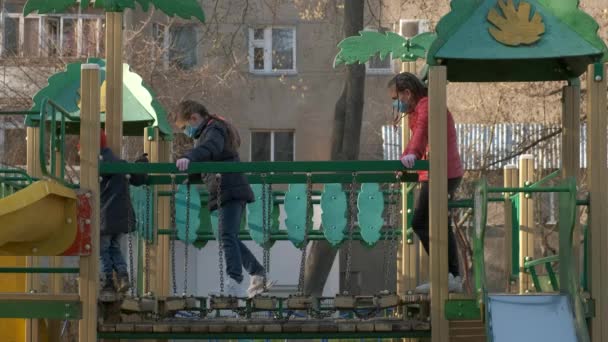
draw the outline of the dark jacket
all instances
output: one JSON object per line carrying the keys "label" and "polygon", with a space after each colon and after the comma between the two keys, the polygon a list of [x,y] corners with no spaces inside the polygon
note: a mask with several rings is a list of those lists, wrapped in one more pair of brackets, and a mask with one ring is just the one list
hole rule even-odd
{"label": "dark jacket", "polygon": [[[129,233],[135,230],[136,225],[135,216],[130,197],[129,185],[141,186],[147,181],[147,175],[131,175],[129,181],[124,174],[108,174],[106,175],[101,175],[100,192],[100,231],[101,235],[113,235]],[[108,148],[101,149],[101,163],[126,163],[126,161],[120,159]],[[137,162],[143,162],[148,161],[141,158]]]}
{"label": "dark jacket", "polygon": [[[195,141],[194,148],[185,154],[184,158],[188,159],[192,162],[216,161],[221,162],[240,162],[238,151],[234,148],[230,148],[226,142],[228,137],[228,129],[224,123],[213,119],[209,119],[200,126],[194,136]],[[250,203],[254,201],[254,196],[250,186],[246,177],[243,173],[223,173],[221,180],[221,199],[222,203],[226,203],[230,201],[237,200],[244,201]],[[216,210],[218,206],[217,202],[218,198],[218,184],[215,174],[202,174],[200,176],[206,185],[209,192],[209,198],[208,207],[210,211]],[[190,177],[191,180],[200,178],[195,175]]]}

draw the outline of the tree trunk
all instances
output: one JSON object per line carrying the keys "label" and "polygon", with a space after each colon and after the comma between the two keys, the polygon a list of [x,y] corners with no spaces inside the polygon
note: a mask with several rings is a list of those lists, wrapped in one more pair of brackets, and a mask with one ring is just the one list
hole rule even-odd
{"label": "tree trunk", "polygon": [[[335,114],[333,130],[331,160],[354,160],[358,159],[360,147],[360,139],[364,100],[365,78],[365,65],[356,64],[347,66],[346,79],[343,91],[335,106]],[[337,253],[337,249],[332,248],[326,241],[312,241],[311,250],[306,262],[305,283],[304,290],[306,294],[316,296],[321,295]],[[344,31],[345,37],[357,35],[363,29],[364,9],[364,0],[350,0],[344,2]]]}

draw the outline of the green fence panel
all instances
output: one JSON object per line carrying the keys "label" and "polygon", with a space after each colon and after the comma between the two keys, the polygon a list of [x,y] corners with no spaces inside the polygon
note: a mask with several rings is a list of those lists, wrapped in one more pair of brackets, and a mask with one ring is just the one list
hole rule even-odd
{"label": "green fence panel", "polygon": [[305,232],[310,226],[306,216],[307,206],[306,184],[290,184],[289,189],[285,196],[284,207],[287,217],[285,221],[288,233],[289,240],[297,247],[301,247],[301,246],[305,239]]}
{"label": "green fence panel", "polygon": [[361,185],[361,190],[358,197],[358,219],[361,235],[363,240],[366,245],[371,246],[375,245],[380,238],[381,232],[384,222],[383,214],[384,210],[384,197],[379,185],[376,183],[365,183]]}
{"label": "green fence panel", "polygon": [[[274,198],[272,191],[269,185],[259,184],[253,184],[251,187],[254,193],[255,201],[247,205],[247,225],[251,239],[261,246],[270,246],[272,243],[270,236],[275,227],[273,223],[275,216],[275,209]],[[265,235],[264,228],[268,229],[268,234]],[[266,218],[267,222],[264,222],[265,216],[266,215],[270,216]],[[266,210],[266,214],[264,214],[264,210]],[[265,224],[269,226],[264,227]]]}
{"label": "green fence panel", "polygon": [[130,193],[132,205],[134,211],[136,230],[139,236],[143,237],[148,241],[154,241],[154,207],[153,188],[144,186],[140,187],[130,186]]}
{"label": "green fence panel", "polygon": [[335,247],[339,245],[344,240],[345,236],[347,221],[346,215],[347,211],[347,200],[345,192],[343,191],[342,184],[335,183],[333,184],[326,184],[324,187],[324,191],[321,196],[322,222],[325,237],[330,244]]}
{"label": "green fence panel", "polygon": [[[188,185],[182,184],[178,186],[175,203],[176,207],[176,216],[177,238],[188,243],[193,243],[197,237],[197,232],[201,223],[201,199],[196,186],[190,185],[190,193],[188,199]],[[188,231],[186,233],[186,222],[189,222]],[[211,220],[213,223],[213,213],[211,216]],[[217,238],[217,232],[215,229],[214,232]]]}

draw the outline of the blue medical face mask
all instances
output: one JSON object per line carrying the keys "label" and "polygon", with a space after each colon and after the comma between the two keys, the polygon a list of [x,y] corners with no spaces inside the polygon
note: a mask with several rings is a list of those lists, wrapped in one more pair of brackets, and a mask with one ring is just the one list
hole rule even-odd
{"label": "blue medical face mask", "polygon": [[404,102],[399,99],[397,99],[393,101],[393,109],[400,113],[407,113],[409,106],[408,104]]}
{"label": "blue medical face mask", "polygon": [[183,131],[184,134],[190,138],[192,138],[195,136],[197,128],[190,125],[186,125],[186,126]]}

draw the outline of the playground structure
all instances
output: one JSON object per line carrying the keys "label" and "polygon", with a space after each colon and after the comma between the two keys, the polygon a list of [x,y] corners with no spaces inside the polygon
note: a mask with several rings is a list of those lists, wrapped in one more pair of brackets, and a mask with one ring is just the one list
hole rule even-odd
{"label": "playground structure", "polygon": [[[542,0],[513,1],[452,2],[452,11],[438,23],[437,33],[409,40],[390,34],[375,34],[377,45],[357,44],[358,36],[345,39],[337,63],[364,62],[378,52],[409,62],[425,55],[428,63],[430,161],[418,161],[414,170],[403,171],[399,162],[328,162],[193,164],[187,173],[246,172],[260,200],[249,208],[247,227],[239,236],[253,239],[267,251],[273,241],[288,239],[301,249],[304,265],[307,241],[320,238],[345,248],[347,254],[354,239],[373,246],[381,240],[392,242],[401,239],[398,292],[355,296],[345,293],[332,298],[311,298],[300,291],[287,298],[259,297],[247,301],[223,296],[200,297],[189,294],[185,283],[183,295],[171,290],[171,273],[176,271],[173,241],[177,238],[198,247],[214,238],[221,226],[216,217],[200,214],[197,228],[196,209],[204,207],[204,197],[198,200],[192,185],[179,185],[185,178],[170,162],[170,136],[162,133],[161,117],[155,117],[156,127],[142,129],[151,165],[120,164],[98,166],[102,69],[98,63],[80,65],[80,112],[77,118],[47,95],[29,116],[39,123],[28,126],[28,173],[4,169],[0,177],[6,197],[0,200],[0,223],[11,228],[0,232],[0,256],[44,256],[76,255],[82,258],[78,269],[28,267],[1,268],[2,272],[27,273],[79,273],[80,295],[3,294],[0,298],[1,318],[51,318],[80,320],[80,341],[93,341],[97,338],[149,339],[240,338],[430,338],[434,341],[498,341],[551,339],[555,336],[564,341],[607,341],[608,328],[601,324],[608,318],[608,273],[600,271],[606,268],[608,235],[601,227],[607,220],[607,166],[605,45],[597,36],[597,24],[578,8],[576,0],[553,5]],[[447,201],[447,156],[441,146],[446,146],[446,82],[568,81],[564,89],[561,184],[555,188],[532,184],[534,170],[529,158],[522,158],[517,178],[513,168],[506,169],[504,187],[490,187],[481,179],[472,200]],[[98,322],[97,302],[99,225],[98,174],[149,173],[151,177],[143,193],[147,199],[140,217],[145,223],[137,239],[145,245],[138,293],[121,299],[119,311],[133,313],[138,322]],[[518,195],[518,223],[507,221],[505,227],[519,226],[519,250],[512,249],[513,230],[506,230],[505,249],[514,255],[506,258],[506,268],[517,278],[518,294],[498,295],[488,293],[485,283],[484,246],[487,207],[490,202],[501,202],[512,212],[512,195]],[[447,295],[447,212],[449,207],[471,207],[474,211],[474,259],[475,291],[471,297]],[[408,225],[412,202],[410,183],[418,181],[411,171],[430,170],[430,298],[408,293],[416,284],[416,265],[410,261],[418,250]],[[559,192],[559,255],[534,260],[532,193]],[[587,71],[589,169],[588,199],[576,200],[576,176],[579,166],[580,77]],[[122,96],[115,74],[122,63],[108,57],[106,129],[112,149],[118,148],[123,133]],[[64,183],[65,134],[78,126],[81,138],[81,180],[78,193]],[[573,235],[576,230],[577,205],[589,206],[583,281],[576,275]],[[325,184],[321,197],[324,231],[311,230],[310,219],[314,184]],[[288,216],[287,231],[277,230],[275,223],[280,200]],[[545,294],[536,267],[545,265],[553,294]],[[533,19],[521,31],[512,15],[520,11]],[[394,212],[399,199],[404,216],[399,230]],[[101,304],[100,317],[110,318],[113,305]],[[33,211],[45,213],[44,224],[35,227]],[[290,184],[287,193],[273,192],[272,184]],[[65,214],[52,217],[45,214],[52,208],[61,211]],[[241,320],[224,316],[227,311],[241,314]],[[562,309],[549,318],[542,313]],[[175,315],[184,312],[192,313],[188,319]],[[401,184],[401,197],[393,191]],[[559,275],[552,268],[559,261]],[[377,184],[390,184],[383,191]],[[505,194],[500,199],[489,194]],[[413,69],[410,62],[403,69]]]}

